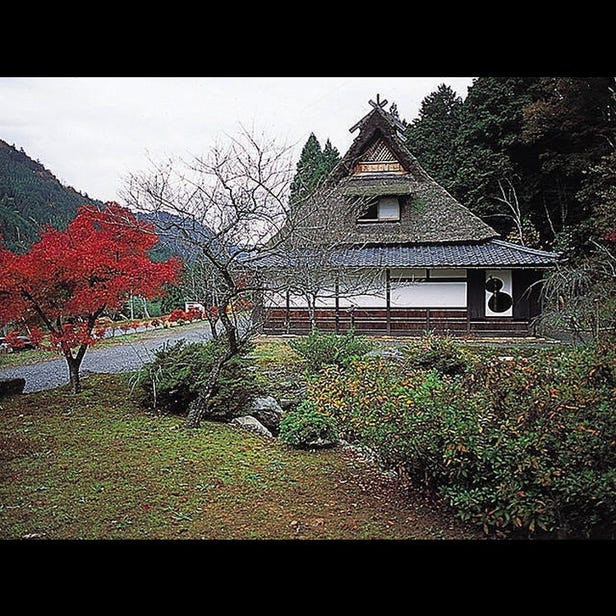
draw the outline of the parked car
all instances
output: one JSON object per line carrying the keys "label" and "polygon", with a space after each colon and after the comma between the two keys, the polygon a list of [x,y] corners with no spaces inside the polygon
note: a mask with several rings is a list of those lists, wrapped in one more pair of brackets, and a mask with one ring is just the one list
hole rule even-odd
{"label": "parked car", "polygon": [[27,336],[23,335],[19,335],[19,336],[7,338],[8,337],[0,337],[0,353],[10,353],[23,350],[35,349],[34,345],[31,339]]}

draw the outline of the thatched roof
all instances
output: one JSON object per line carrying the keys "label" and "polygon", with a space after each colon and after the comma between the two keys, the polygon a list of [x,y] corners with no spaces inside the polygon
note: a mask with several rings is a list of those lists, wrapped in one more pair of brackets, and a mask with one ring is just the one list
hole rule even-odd
{"label": "thatched roof", "polygon": [[[386,243],[435,244],[467,243],[480,242],[499,236],[494,230],[460,203],[424,171],[406,145],[401,130],[402,125],[399,119],[377,106],[351,129],[360,132],[341,161],[337,164],[315,197],[316,210],[303,221],[304,236],[319,243],[342,242],[346,244]],[[357,223],[357,219],[377,197],[397,196],[400,203],[400,221],[394,222]],[[374,162],[395,160],[394,169],[399,162],[398,170],[380,172],[356,173],[357,165],[371,156]]]}

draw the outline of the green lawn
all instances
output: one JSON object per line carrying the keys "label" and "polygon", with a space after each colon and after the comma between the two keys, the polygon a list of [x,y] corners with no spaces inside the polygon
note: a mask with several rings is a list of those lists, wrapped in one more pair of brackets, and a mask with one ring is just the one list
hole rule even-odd
{"label": "green lawn", "polygon": [[199,431],[186,431],[181,417],[157,417],[144,413],[132,400],[127,375],[95,375],[84,380],[84,392],[76,397],[65,388],[0,400],[0,539],[31,538],[58,539],[254,539],[269,538],[352,539],[479,538],[474,531],[465,529],[449,513],[423,495],[402,490],[393,479],[385,478],[370,465],[344,449],[302,453],[224,424],[205,422]]}

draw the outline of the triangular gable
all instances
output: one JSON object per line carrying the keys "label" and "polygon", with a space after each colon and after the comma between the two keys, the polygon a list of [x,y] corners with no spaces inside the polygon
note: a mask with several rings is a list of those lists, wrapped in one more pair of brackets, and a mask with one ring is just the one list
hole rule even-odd
{"label": "triangular gable", "polygon": [[371,173],[405,173],[406,171],[398,158],[387,144],[383,137],[377,137],[365,150],[358,158],[358,160],[353,170],[353,175]]}
{"label": "triangular gable", "polygon": [[[401,174],[409,174],[412,178],[417,180],[429,177],[408,150],[403,140],[398,126],[385,110],[375,108],[351,128],[351,133],[359,129],[359,134],[354,140],[347,152],[333,170],[328,178],[328,183],[335,186],[343,177],[357,174],[364,175],[372,173]],[[377,154],[386,156],[390,159],[386,161],[374,160]],[[364,167],[364,163],[372,163],[372,168]],[[383,166],[378,169],[378,163]]]}

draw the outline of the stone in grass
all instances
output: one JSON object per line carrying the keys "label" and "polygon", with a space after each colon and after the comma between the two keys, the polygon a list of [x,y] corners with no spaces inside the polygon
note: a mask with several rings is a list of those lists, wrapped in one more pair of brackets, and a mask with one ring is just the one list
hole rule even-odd
{"label": "stone in grass", "polygon": [[275,399],[271,396],[264,397],[255,399],[251,405],[250,414],[262,424],[271,432],[278,435],[280,422],[284,411]]}
{"label": "stone in grass", "polygon": [[305,446],[306,449],[313,449],[330,448],[334,447],[338,444],[338,440],[319,437],[317,439],[307,442]]}
{"label": "stone in grass", "polygon": [[26,382],[24,378],[6,378],[4,379],[0,379],[0,398],[9,396],[22,394],[25,387]]}
{"label": "stone in grass", "polygon": [[404,354],[395,348],[391,347],[392,348],[373,350],[367,353],[365,357],[374,357],[394,360],[401,361],[405,359]]}
{"label": "stone in grass", "polygon": [[269,438],[273,438],[272,433],[258,420],[251,416],[240,416],[242,417],[237,417],[231,420],[231,425],[236,425],[252,432]]}

